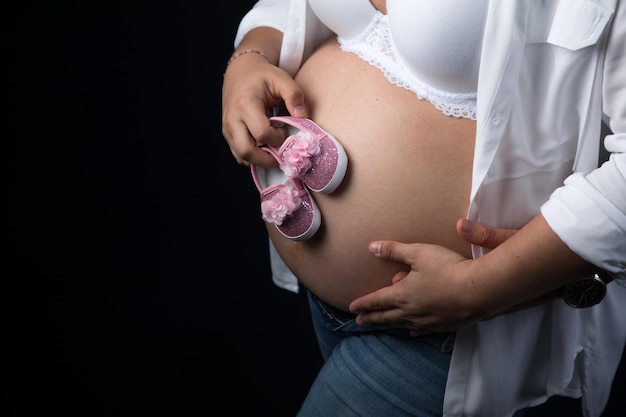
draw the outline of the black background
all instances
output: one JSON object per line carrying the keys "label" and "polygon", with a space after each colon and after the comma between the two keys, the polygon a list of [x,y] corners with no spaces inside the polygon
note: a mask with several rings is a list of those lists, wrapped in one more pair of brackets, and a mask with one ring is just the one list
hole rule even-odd
{"label": "black background", "polygon": [[24,2],[4,4],[2,16],[6,104],[2,154],[8,198],[4,198],[2,290],[2,391],[4,416],[199,416],[240,413],[292,417],[321,363],[303,296],[280,290],[271,283],[265,230],[259,215],[257,194],[247,170],[235,163],[221,134],[221,86],[224,64],[230,55],[237,23],[254,1],[229,2],[227,6],[209,1],[145,1]]}
{"label": "black background", "polygon": [[2,382],[4,416],[202,416],[242,411],[292,417],[321,362],[303,298],[272,285],[267,257],[267,239],[259,211],[258,196],[247,169],[236,164],[221,134],[221,87],[224,65],[232,51],[236,24],[253,2],[161,1],[75,1],[71,2],[23,1],[2,6],[8,51],[3,60],[6,75],[9,131],[3,138],[8,198],[4,198],[3,244],[9,246],[2,270],[3,339]]}

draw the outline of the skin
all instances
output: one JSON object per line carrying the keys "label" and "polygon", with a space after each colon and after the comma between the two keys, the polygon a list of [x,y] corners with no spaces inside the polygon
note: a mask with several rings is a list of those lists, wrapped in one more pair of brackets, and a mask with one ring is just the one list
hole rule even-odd
{"label": "skin", "polygon": [[222,92],[222,132],[236,161],[245,166],[252,164],[267,168],[277,164],[274,159],[258,147],[264,145],[279,146],[284,140],[286,133],[284,129],[271,127],[268,117],[271,113],[273,107],[283,101],[289,114],[298,117],[309,117],[303,92],[290,75],[277,67],[282,33],[270,28],[261,27],[253,30],[244,38],[236,52],[248,49],[258,49],[264,51],[266,58],[254,53],[244,54],[233,60],[225,71]]}
{"label": "skin", "polygon": [[[375,256],[406,263],[411,266],[411,272],[394,276],[392,285],[355,300],[350,304],[350,311],[357,314],[357,324],[375,323],[387,326],[409,321],[424,331],[452,331],[485,319],[526,306],[530,306],[547,298],[562,286],[574,281],[571,276],[581,277],[592,273],[591,266],[571,251],[558,237],[539,215],[521,229],[504,240],[489,253],[475,260],[467,259],[440,246],[423,244],[406,244],[390,241],[378,241],[370,243],[369,250]],[[506,233],[498,230],[489,233]]]}
{"label": "skin", "polygon": [[[408,327],[414,336],[435,331],[445,331],[450,329],[444,327],[438,328],[434,326],[427,328],[423,323],[423,317],[418,316],[423,308],[410,300],[406,302],[402,297],[403,292],[413,292],[409,289],[392,287],[398,284],[405,278],[411,275],[412,271],[398,273],[392,278],[393,285],[370,295],[359,298],[352,303],[350,309],[355,313],[361,312],[357,318],[358,324],[372,323],[377,324],[381,327]],[[466,241],[472,244],[490,249],[494,249],[511,237],[516,233],[517,229],[508,229],[496,228],[466,219],[458,219],[456,226],[457,233]],[[410,260],[419,248],[412,245],[406,245],[396,242],[388,242],[374,241],[369,246],[369,251],[375,256],[386,259],[409,263],[413,267],[418,267]],[[506,309],[502,314],[506,314],[526,308],[532,307],[561,296],[561,289],[557,288],[541,295],[516,304]],[[499,314],[493,314],[481,319],[488,319]],[[407,281],[403,283],[408,287],[412,284]],[[456,324],[452,329],[463,327]],[[421,279],[412,276],[408,279]],[[414,327],[421,327],[417,331]],[[471,318],[467,323],[472,323]]]}
{"label": "skin", "polygon": [[[294,79],[305,93],[311,118],[339,139],[348,156],[348,171],[339,189],[329,195],[315,194],[314,198],[322,216],[322,226],[312,239],[302,242],[294,242],[281,236],[273,225],[268,225],[268,232],[279,254],[303,285],[332,306],[345,311],[353,299],[391,284],[390,278],[399,271],[409,269],[404,265],[370,256],[367,251],[368,243],[374,239],[436,243],[471,258],[470,246],[457,235],[454,228],[456,220],[467,213],[475,132],[473,120],[446,116],[426,100],[419,100],[414,93],[389,83],[383,74],[354,54],[341,51],[337,42],[331,39],[318,48],[306,61]],[[401,179],[411,179],[410,186]]]}
{"label": "skin", "polygon": [[[457,233],[469,242],[493,248],[489,253],[475,260],[437,244],[417,243],[406,243],[390,240],[370,242],[368,251],[380,260],[404,264],[408,267],[389,278],[390,285],[354,299],[348,306],[351,312],[358,314],[358,324],[372,323],[383,326],[406,327],[411,323],[423,330],[417,332],[452,331],[488,318],[541,302],[553,295],[560,287],[592,272],[592,267],[567,247],[539,214],[520,230],[515,232],[466,222],[461,218],[457,223]],[[282,103],[289,114],[300,117],[310,117],[303,90],[289,75],[275,66],[278,59],[281,34],[270,28],[256,28],[245,37],[238,50],[253,48],[263,50],[267,58],[251,53],[239,56],[229,66],[224,74],[223,95],[223,134],[236,161],[243,166],[254,164],[265,167],[275,164],[275,160],[258,147],[266,143],[278,147],[285,137],[285,130],[271,127],[268,118],[273,106]]]}

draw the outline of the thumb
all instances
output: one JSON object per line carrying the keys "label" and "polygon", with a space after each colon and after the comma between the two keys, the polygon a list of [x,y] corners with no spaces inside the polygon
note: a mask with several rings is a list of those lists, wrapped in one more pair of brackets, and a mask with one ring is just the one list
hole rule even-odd
{"label": "thumb", "polygon": [[304,103],[299,103],[297,104],[291,103],[286,105],[287,108],[291,116],[302,118],[306,118],[307,116],[307,111],[305,106]]}
{"label": "thumb", "polygon": [[291,88],[284,92],[284,105],[287,110],[291,116],[302,118],[308,117],[306,105],[305,104],[304,95],[302,91],[298,86],[294,84]]}
{"label": "thumb", "polygon": [[402,243],[394,241],[374,241],[369,244],[369,250],[374,256],[387,260],[400,262],[408,265],[407,255],[405,252],[407,244]]}

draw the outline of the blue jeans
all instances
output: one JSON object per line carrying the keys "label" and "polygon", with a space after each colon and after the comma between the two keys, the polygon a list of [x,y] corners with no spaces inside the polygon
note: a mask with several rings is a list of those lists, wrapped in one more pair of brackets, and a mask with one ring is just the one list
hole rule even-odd
{"label": "blue jeans", "polygon": [[379,330],[373,326],[363,327],[357,325],[352,314],[332,308],[309,292],[308,293],[314,328],[325,362],[311,388],[297,416],[302,417],[382,417],[427,417],[438,417],[442,416],[443,400],[454,337],[451,333],[426,335],[417,337],[411,336],[407,329]]}

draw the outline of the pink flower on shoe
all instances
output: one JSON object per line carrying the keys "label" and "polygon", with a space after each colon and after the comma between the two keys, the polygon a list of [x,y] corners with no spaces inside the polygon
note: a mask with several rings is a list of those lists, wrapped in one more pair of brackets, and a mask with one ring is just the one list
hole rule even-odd
{"label": "pink flower on shoe", "polygon": [[281,225],[286,217],[290,215],[297,209],[300,207],[301,199],[297,191],[287,186],[275,187],[270,199],[264,200],[261,204],[262,217],[266,222]]}
{"label": "pink flower on shoe", "polygon": [[310,169],[312,164],[311,157],[319,154],[321,149],[319,140],[315,138],[310,134],[306,132],[299,132],[299,134],[293,135],[285,140],[291,142],[286,150],[282,151],[280,167],[283,172],[290,178],[296,178]]}

